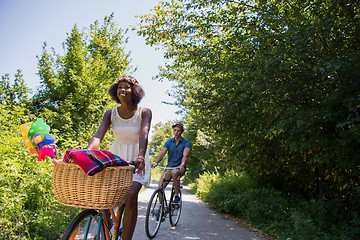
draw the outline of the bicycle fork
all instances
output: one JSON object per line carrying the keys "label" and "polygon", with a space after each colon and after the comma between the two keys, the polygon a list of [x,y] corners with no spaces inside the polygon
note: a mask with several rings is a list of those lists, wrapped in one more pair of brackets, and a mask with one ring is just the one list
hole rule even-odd
{"label": "bicycle fork", "polygon": [[[99,240],[100,238],[101,227],[102,223],[103,211],[101,211],[99,218],[98,228],[97,229],[96,240]],[[85,238],[86,239],[89,233],[89,232],[91,225],[93,217],[91,215],[88,220],[84,236]],[[73,240],[75,237],[77,233],[78,232],[74,232],[73,236],[70,237],[70,240]]]}
{"label": "bicycle fork", "polygon": [[96,240],[100,240],[100,236],[101,228],[103,219],[103,215],[104,213],[102,210],[99,217],[99,220],[97,232]]}

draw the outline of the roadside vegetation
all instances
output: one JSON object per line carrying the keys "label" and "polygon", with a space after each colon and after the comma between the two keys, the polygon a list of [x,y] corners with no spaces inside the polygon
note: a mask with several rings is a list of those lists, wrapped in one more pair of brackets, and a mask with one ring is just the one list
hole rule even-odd
{"label": "roadside vegetation", "polygon": [[170,92],[183,113],[186,129],[185,136],[194,146],[187,167],[186,179],[201,198],[220,211],[235,215],[265,232],[281,239],[356,239],[359,233],[360,191],[360,130],[360,34],[360,3],[352,1],[277,1],[176,0],[160,2],[151,13],[141,17],[137,30],[146,39],[148,44],[164,49],[169,62],[156,77],[171,79],[176,87]]}
{"label": "roadside vegetation", "polygon": [[360,219],[357,213],[351,210],[347,211],[342,208],[342,201],[334,199],[330,200],[325,198],[315,199],[304,199],[301,195],[291,192],[282,192],[270,186],[264,186],[257,183],[251,178],[245,174],[229,171],[223,175],[216,173],[205,173],[201,175],[195,184],[190,186],[196,187],[196,194],[202,199],[220,212],[229,214],[251,224],[254,228],[275,238],[282,239],[316,239],[321,240],[344,239],[356,239],[360,232],[359,225]]}
{"label": "roadside vegetation", "polygon": [[[41,117],[51,128],[50,133],[58,140],[56,143],[62,151],[69,149],[86,148],[88,142],[95,132],[106,109],[113,108],[112,102],[107,93],[107,89],[119,75],[130,69],[128,54],[124,52],[124,31],[116,27],[112,16],[104,18],[102,22],[97,21],[81,31],[75,25],[68,36],[64,43],[63,55],[57,54],[54,48],[50,52],[45,42],[42,53],[38,57],[39,74],[41,85],[33,95],[27,88],[20,69],[12,78],[9,74],[2,76],[0,83],[0,130],[0,239],[39,240],[46,240],[59,239],[67,226],[80,209],[59,205],[52,191],[51,177],[54,164],[50,158],[43,162],[36,162],[37,154],[31,155],[21,142],[22,138],[19,128],[21,124],[32,122]],[[109,133],[101,144],[100,149],[108,149],[112,140]]]}
{"label": "roadside vegetation", "polygon": [[[234,169],[230,169],[226,171],[221,171],[221,166],[204,169],[200,175],[194,174],[193,170],[200,169],[192,167],[202,164],[201,158],[197,158],[198,151],[195,147],[191,153],[188,164],[188,170],[183,180],[184,184],[188,185],[193,193],[194,193],[201,199],[219,212],[226,214],[239,220],[246,223],[248,227],[258,230],[270,239],[297,239],[302,240],[307,239],[311,240],[356,239],[360,232],[360,217],[356,210],[356,206],[348,209],[344,208],[344,204],[342,199],[329,199],[325,197],[319,197],[307,198],[295,191],[285,191],[277,188],[268,183],[262,182],[251,176],[244,171],[238,171]],[[160,123],[154,126],[154,139],[150,144],[150,148],[154,157],[159,153],[163,144],[162,140],[170,138],[172,136],[170,127],[174,122],[169,122],[165,123]],[[161,171],[152,170],[152,180],[157,181],[161,175]],[[186,130],[183,136],[187,139],[192,138]],[[161,162],[165,165],[166,161]]]}

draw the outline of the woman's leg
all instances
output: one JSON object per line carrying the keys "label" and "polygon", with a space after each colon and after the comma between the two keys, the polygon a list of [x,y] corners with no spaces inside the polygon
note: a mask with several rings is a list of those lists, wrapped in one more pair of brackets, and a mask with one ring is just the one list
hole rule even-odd
{"label": "woman's leg", "polygon": [[125,200],[125,208],[124,217],[123,228],[122,239],[125,240],[131,240],[134,232],[137,220],[138,212],[138,194],[142,186],[143,185],[138,182],[133,182],[133,184]]}

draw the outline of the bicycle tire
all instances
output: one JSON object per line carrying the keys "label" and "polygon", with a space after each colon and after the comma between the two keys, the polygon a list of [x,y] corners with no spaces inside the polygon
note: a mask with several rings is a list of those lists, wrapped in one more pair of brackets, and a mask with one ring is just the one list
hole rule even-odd
{"label": "bicycle tire", "polygon": [[161,189],[156,189],[153,193],[149,201],[146,214],[145,224],[145,228],[146,234],[149,239],[151,239],[155,237],[159,229],[164,216],[164,191]]}
{"label": "bicycle tire", "polygon": [[[119,223],[117,227],[116,232],[115,240],[120,240],[122,239],[123,227],[123,217],[125,206],[125,204],[122,204],[117,211],[117,214],[120,214]],[[114,239],[113,237],[112,239]]]}
{"label": "bicycle tire", "polygon": [[[61,239],[61,240],[65,240],[90,239],[96,239],[96,237],[98,229],[99,218],[100,218],[99,212],[93,209],[86,209],[77,215],[68,226],[65,231]],[[102,225],[100,231],[100,240],[105,240],[105,232],[103,224]],[[88,226],[88,233],[86,233],[86,230]]]}
{"label": "bicycle tire", "polygon": [[173,204],[174,197],[175,195],[174,188],[173,186],[172,191],[169,204],[169,219],[170,223],[173,227],[177,225],[179,221],[181,213],[182,205],[182,196],[181,189],[179,192],[180,200],[178,204]]}

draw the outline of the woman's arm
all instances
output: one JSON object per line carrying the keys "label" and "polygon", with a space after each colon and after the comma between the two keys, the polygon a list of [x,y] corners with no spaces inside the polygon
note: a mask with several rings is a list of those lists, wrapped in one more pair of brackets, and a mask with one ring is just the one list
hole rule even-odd
{"label": "woman's arm", "polygon": [[142,175],[145,174],[145,155],[147,148],[149,132],[150,130],[152,117],[152,113],[150,109],[146,108],[145,108],[143,109],[142,110],[142,119],[140,132],[139,137],[139,150],[138,157],[134,160],[137,164],[138,172],[138,174]]}
{"label": "woman's arm", "polygon": [[87,147],[88,150],[93,150],[97,148],[100,144],[104,137],[111,123],[111,110],[107,110],[104,115],[101,123],[97,131],[93,137],[91,139]]}

